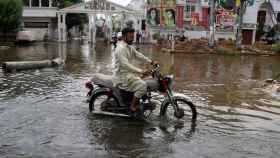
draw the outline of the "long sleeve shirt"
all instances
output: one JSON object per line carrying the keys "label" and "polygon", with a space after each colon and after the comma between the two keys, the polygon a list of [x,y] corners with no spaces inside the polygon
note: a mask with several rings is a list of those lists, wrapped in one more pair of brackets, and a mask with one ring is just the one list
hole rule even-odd
{"label": "long sleeve shirt", "polygon": [[152,61],[141,53],[137,51],[134,47],[129,46],[128,44],[123,41],[120,41],[113,54],[113,67],[114,85],[116,85],[120,83],[126,83],[127,79],[132,75],[134,76],[140,73],[143,73],[143,70],[135,66],[131,63],[134,59],[138,59],[148,63],[152,63],[150,62]]}

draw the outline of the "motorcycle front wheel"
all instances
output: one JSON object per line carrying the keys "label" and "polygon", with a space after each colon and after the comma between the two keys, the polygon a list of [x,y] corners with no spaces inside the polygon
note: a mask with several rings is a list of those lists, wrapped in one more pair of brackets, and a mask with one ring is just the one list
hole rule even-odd
{"label": "motorcycle front wheel", "polygon": [[89,105],[89,110],[90,112],[94,111],[98,111],[115,112],[117,107],[118,107],[118,103],[116,97],[112,95],[105,91],[104,92],[100,92],[93,95],[90,100]]}
{"label": "motorcycle front wheel", "polygon": [[165,115],[172,116],[173,116],[178,119],[182,119],[183,118],[187,120],[196,121],[197,113],[195,105],[191,102],[187,100],[179,98],[174,98],[174,105],[169,101],[164,102],[161,108],[160,115],[163,116],[167,116]]}

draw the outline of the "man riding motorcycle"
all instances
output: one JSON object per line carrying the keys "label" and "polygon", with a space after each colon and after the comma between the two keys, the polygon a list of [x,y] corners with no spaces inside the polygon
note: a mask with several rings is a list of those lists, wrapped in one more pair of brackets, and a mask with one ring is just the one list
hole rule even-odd
{"label": "man riding motorcycle", "polygon": [[148,63],[153,65],[157,63],[157,62],[151,60],[139,52],[133,47],[131,46],[133,42],[134,38],[134,34],[135,30],[131,28],[127,27],[129,28],[124,28],[122,31],[122,39],[118,44],[114,52],[113,53],[113,80],[114,86],[120,86],[118,87],[127,91],[134,92],[134,96],[131,104],[130,109],[132,113],[139,111],[140,107],[139,105],[139,101],[142,96],[146,94],[147,90],[147,86],[146,82],[141,79],[140,75],[146,75],[148,71],[145,71],[133,65],[132,61],[135,59],[141,60]]}

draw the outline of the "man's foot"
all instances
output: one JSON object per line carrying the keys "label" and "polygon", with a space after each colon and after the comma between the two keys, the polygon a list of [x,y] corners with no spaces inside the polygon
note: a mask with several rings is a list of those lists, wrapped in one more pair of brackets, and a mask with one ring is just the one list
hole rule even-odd
{"label": "man's foot", "polygon": [[130,111],[135,113],[136,111],[137,113],[138,108],[134,107],[135,106],[130,106]]}
{"label": "man's foot", "polygon": [[144,116],[141,110],[140,109],[134,112],[130,111],[129,112],[130,117],[134,118],[138,120],[144,120]]}

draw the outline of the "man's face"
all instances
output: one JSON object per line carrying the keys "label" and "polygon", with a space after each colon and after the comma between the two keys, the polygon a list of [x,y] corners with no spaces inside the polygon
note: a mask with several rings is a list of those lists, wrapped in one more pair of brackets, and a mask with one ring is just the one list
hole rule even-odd
{"label": "man's face", "polygon": [[134,33],[132,32],[128,33],[126,36],[126,40],[127,44],[131,45],[133,43],[134,39]]}

